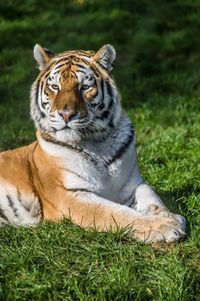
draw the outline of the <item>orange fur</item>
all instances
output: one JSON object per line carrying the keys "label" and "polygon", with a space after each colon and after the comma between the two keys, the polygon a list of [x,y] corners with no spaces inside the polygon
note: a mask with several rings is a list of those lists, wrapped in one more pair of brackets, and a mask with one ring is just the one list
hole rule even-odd
{"label": "orange fur", "polygon": [[[31,143],[31,145],[19,148],[15,150],[4,152],[0,154],[0,159],[1,181],[12,184],[17,187],[21,194],[28,194],[33,193],[39,197],[41,206],[43,219],[54,220],[58,220],[64,217],[71,218],[74,223],[86,227],[94,227],[99,230],[115,229],[121,227],[132,226],[135,231],[134,236],[143,240],[149,238],[154,229],[162,227],[163,221],[167,222],[170,219],[168,215],[163,215],[163,219],[160,219],[160,209],[154,208],[154,219],[146,217],[136,219],[128,213],[105,206],[102,204],[95,204],[83,202],[79,197],[67,191],[63,185],[63,176],[62,172],[59,168],[59,160],[43,151],[38,142]],[[159,218],[156,218],[158,210],[159,212]]]}

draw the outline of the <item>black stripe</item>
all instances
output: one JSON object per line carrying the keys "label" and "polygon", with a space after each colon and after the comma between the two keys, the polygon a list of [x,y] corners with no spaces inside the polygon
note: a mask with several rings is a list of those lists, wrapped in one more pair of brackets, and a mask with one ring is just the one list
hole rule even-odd
{"label": "black stripe", "polygon": [[83,58],[80,58],[82,62],[86,64],[87,65],[88,65],[88,61]]}
{"label": "black stripe", "polygon": [[68,65],[66,61],[65,63],[63,63],[59,65],[56,66],[55,70],[56,70],[66,65]]}
{"label": "black stripe", "polygon": [[30,212],[31,208],[31,207],[30,203],[26,202],[24,202],[23,203],[21,194],[18,187],[17,190],[17,198],[21,205],[21,207],[22,205],[24,209],[28,212]]}
{"label": "black stripe", "polygon": [[91,108],[94,108],[98,105],[94,102],[91,102],[90,104]]}
{"label": "black stripe", "polygon": [[97,118],[99,119],[103,119],[101,120],[106,119],[107,119],[109,115],[109,111],[107,110],[105,110],[100,117]]}
{"label": "black stripe", "polygon": [[6,195],[6,197],[8,201],[9,205],[12,209],[16,217],[18,216],[17,210],[14,205],[14,203],[12,199],[9,195]]}
{"label": "black stripe", "polygon": [[[42,89],[43,91],[44,82],[42,82],[40,86],[41,96],[41,98],[42,98]],[[41,99],[41,105],[43,109],[46,109],[44,103],[42,101],[42,99]],[[44,115],[43,111],[42,113],[40,110],[41,114],[43,113]]]}
{"label": "black stripe", "polygon": [[61,63],[59,62],[63,62],[67,63],[65,62],[69,61],[69,57],[62,57],[62,58],[54,62],[50,67],[57,66],[57,64]]}
{"label": "black stripe", "polygon": [[114,156],[110,159],[106,161],[107,165],[111,165],[114,161],[118,160],[125,152],[129,146],[132,142],[134,137],[134,131],[132,125],[130,128],[131,131],[127,137],[127,139],[123,142],[122,143],[116,152]]}
{"label": "black stripe", "polygon": [[106,68],[102,63],[101,65],[98,61],[96,62],[98,66],[107,72],[108,72],[108,68]]}
{"label": "black stripe", "polygon": [[110,100],[108,107],[108,110],[112,110],[111,109],[113,105],[113,99],[111,97]]}
{"label": "black stripe", "polygon": [[[44,127],[40,124],[40,130],[45,131],[46,131],[46,128]],[[39,121],[40,123],[40,120]]]}
{"label": "black stripe", "polygon": [[105,106],[104,101],[104,82],[102,79],[100,85],[101,85],[101,89],[102,95],[100,103],[98,106],[99,111],[100,110],[103,110]]}
{"label": "black stripe", "polygon": [[61,181],[59,181],[59,185],[57,185],[65,190],[65,191],[70,192],[80,192],[95,193],[92,191],[88,190],[84,188],[69,188],[65,187]]}
{"label": "black stripe", "polygon": [[100,101],[104,102],[104,82],[105,81],[101,80],[101,86],[102,96],[102,100]]}
{"label": "black stripe", "polygon": [[43,76],[45,80],[49,75],[52,69],[61,61],[67,60],[67,58],[63,58],[59,60],[52,63],[45,71],[45,72],[41,75],[40,80]]}
{"label": "black stripe", "polygon": [[113,105],[113,101],[111,98],[108,106],[108,109],[102,112],[101,116],[97,116],[96,118],[102,120],[107,119],[109,117],[110,111]]}
{"label": "black stripe", "polygon": [[51,58],[54,57],[54,53],[48,49],[47,48],[43,48],[45,52],[48,56],[49,57]]}
{"label": "black stripe", "polygon": [[[71,72],[74,77],[74,78],[78,80],[78,78],[76,74],[76,72],[71,70]],[[85,73],[83,71],[80,72]]]}
{"label": "black stripe", "polygon": [[93,193],[95,192],[82,188],[72,188],[70,189],[66,188],[64,189],[70,192],[82,192]]}
{"label": "black stripe", "polygon": [[83,69],[87,68],[83,65],[75,63],[76,64],[72,64],[82,69]]}
{"label": "black stripe", "polygon": [[113,98],[114,94],[113,96],[113,92],[112,85],[107,81],[106,80],[106,85],[107,91],[110,97]]}
{"label": "black stripe", "polygon": [[113,120],[111,118],[108,124],[108,127],[113,128],[114,128]]}
{"label": "black stripe", "polygon": [[48,72],[46,72],[44,76],[44,80],[46,80],[51,72],[51,70],[48,70]]}
{"label": "black stripe", "polygon": [[0,208],[0,218],[1,218],[7,221],[8,223],[9,221],[6,215],[4,214],[3,209]]}
{"label": "black stripe", "polygon": [[[105,84],[103,80],[101,82],[101,89],[103,94],[104,92],[104,87],[105,87],[104,85],[106,84],[107,91],[110,97],[109,105],[108,106],[107,110],[104,111],[100,117],[96,117],[99,119],[107,119],[109,115],[109,111],[110,111],[113,105],[113,95],[111,86],[106,80]],[[105,106],[104,101],[98,106],[99,110],[103,110]],[[103,96],[104,98],[104,95]]]}
{"label": "black stripe", "polygon": [[39,93],[40,85],[39,81],[35,84],[37,85],[36,88],[35,102],[39,111],[40,114],[42,118],[45,118],[45,114],[42,112],[41,111],[39,105]]}
{"label": "black stripe", "polygon": [[96,78],[95,78],[91,76],[90,75],[90,80],[94,79],[92,80],[94,81],[93,85],[97,87],[97,83]]}
{"label": "black stripe", "polygon": [[83,50],[78,50],[78,55],[83,55],[89,58],[93,57],[92,56],[84,52],[86,51]]}
{"label": "black stripe", "polygon": [[100,74],[99,76],[99,73],[96,72],[99,70],[97,70],[91,66],[90,67],[91,69],[97,78],[99,78]]}
{"label": "black stripe", "polygon": [[37,105],[38,106],[39,106],[38,102],[39,90],[39,81],[37,81],[35,91],[36,89],[35,97],[35,101]]}
{"label": "black stripe", "polygon": [[47,101],[48,102],[45,101],[44,100],[43,105],[45,106],[50,103]]}
{"label": "black stripe", "polygon": [[[85,76],[86,72],[82,70],[79,70],[76,72],[83,73]],[[71,72],[72,72],[72,71],[71,70]]]}
{"label": "black stripe", "polygon": [[59,73],[59,71],[55,71],[55,68],[54,70],[54,74],[53,72],[52,78],[55,79],[55,75]]}
{"label": "black stripe", "polygon": [[63,70],[60,74],[60,77],[62,77],[64,73],[66,73],[67,70]]}
{"label": "black stripe", "polygon": [[18,199],[21,204],[22,202],[21,198],[21,194],[18,187],[17,190],[17,199]]}
{"label": "black stripe", "polygon": [[87,152],[81,148],[79,147],[75,147],[66,143],[65,143],[61,141],[59,141],[49,136],[50,137],[45,136],[41,134],[44,140],[45,140],[52,143],[57,144],[61,146],[65,147],[76,152],[84,155],[86,157],[84,158],[88,160],[95,165],[98,165],[98,161],[94,158]]}

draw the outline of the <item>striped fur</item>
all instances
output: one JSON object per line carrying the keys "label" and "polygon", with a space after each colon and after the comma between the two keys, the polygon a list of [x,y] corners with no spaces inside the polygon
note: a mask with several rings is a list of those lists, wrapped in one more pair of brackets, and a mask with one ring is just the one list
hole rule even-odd
{"label": "striped fur", "polygon": [[121,108],[119,93],[111,74],[112,68],[116,55],[114,48],[110,45],[105,45],[98,52],[86,51],[69,51],[56,55],[37,44],[34,49],[34,56],[39,66],[40,72],[31,89],[31,115],[37,130],[37,141],[30,145],[11,151],[0,153],[0,224],[27,225],[36,224],[42,219],[57,220],[64,217],[70,218],[77,224],[87,227],[95,227],[99,230],[128,226],[132,227],[134,236],[140,240],[172,242],[179,239],[185,235],[185,221],[183,217],[170,213],[160,199],[150,187],[143,182],[137,167],[134,129],[131,122]]}
{"label": "striped fur", "polygon": [[[84,139],[101,140],[109,134],[119,121],[121,114],[120,98],[114,81],[107,71],[95,59],[94,53],[81,51],[71,51],[58,55],[51,59],[49,63],[36,80],[32,87],[31,96],[31,114],[35,124],[36,128],[40,128],[43,132],[48,133],[52,136],[63,142],[70,141],[74,143]],[[58,113],[59,110],[63,110],[67,105],[78,112],[74,119],[68,123],[68,131],[66,131],[66,124],[62,118]],[[69,97],[63,101],[61,94],[63,90],[67,92]],[[75,94],[68,90],[68,87],[71,87]],[[88,89],[83,88],[88,85]],[[77,110],[77,105],[80,108]]]}

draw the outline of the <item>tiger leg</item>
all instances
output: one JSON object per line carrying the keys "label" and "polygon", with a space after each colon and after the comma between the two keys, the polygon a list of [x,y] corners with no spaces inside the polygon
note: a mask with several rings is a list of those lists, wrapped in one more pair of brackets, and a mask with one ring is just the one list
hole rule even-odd
{"label": "tiger leg", "polygon": [[[174,215],[168,213],[168,211],[161,212],[158,214],[154,212],[139,212],[127,206],[121,205],[98,196],[93,193],[85,192],[76,193],[69,201],[69,199],[65,201],[66,206],[62,208],[62,214],[66,217],[70,217],[73,222],[86,228],[94,228],[100,231],[105,231],[110,229],[115,230],[119,228],[131,227],[133,231],[132,232],[134,237],[139,240],[152,242],[163,241],[171,242],[177,239],[173,231],[179,231],[180,237],[184,236],[184,232],[180,224],[179,220],[174,217]],[[48,216],[48,218],[55,219],[55,216]]]}
{"label": "tiger leg", "polygon": [[186,221],[184,217],[178,214],[174,214],[169,211],[164,204],[160,198],[153,190],[149,185],[143,183],[139,185],[136,189],[135,194],[135,198],[134,207],[137,211],[142,213],[143,214],[150,214],[154,216],[158,216],[158,218],[162,219],[164,215],[165,216],[170,218],[172,223],[167,225],[162,225],[162,229],[159,230],[160,233],[162,233],[163,237],[166,241],[173,241],[178,240],[183,236],[185,235],[186,227]]}

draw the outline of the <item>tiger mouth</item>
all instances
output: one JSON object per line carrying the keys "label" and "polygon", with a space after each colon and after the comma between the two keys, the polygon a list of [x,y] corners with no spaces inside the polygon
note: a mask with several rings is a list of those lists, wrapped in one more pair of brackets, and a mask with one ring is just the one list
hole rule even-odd
{"label": "tiger mouth", "polygon": [[93,120],[93,118],[88,114],[80,118],[75,120],[71,120],[71,121],[65,123],[62,128],[58,129],[57,130],[54,126],[53,128],[58,132],[58,131],[69,130],[78,130],[84,128],[86,128],[90,126]]}
{"label": "tiger mouth", "polygon": [[54,126],[53,129],[57,132],[62,131],[68,129],[72,129],[66,124],[65,126],[60,129],[56,129]]}

